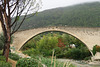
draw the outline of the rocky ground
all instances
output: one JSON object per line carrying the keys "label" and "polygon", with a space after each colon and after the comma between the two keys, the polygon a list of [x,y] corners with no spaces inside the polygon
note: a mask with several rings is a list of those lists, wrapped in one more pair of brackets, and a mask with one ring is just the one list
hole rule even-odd
{"label": "rocky ground", "polygon": [[73,64],[77,67],[100,67],[100,61],[95,61],[86,63],[88,62],[86,61],[80,61],[68,59],[58,59],[58,61],[65,62],[69,62]]}

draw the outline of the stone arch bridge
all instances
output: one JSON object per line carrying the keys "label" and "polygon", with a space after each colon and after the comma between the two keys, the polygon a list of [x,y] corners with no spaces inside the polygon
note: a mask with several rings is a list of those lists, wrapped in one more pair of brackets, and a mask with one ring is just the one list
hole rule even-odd
{"label": "stone arch bridge", "polygon": [[[15,50],[19,50],[28,40],[37,35],[44,32],[51,31],[59,31],[67,33],[77,38],[83,42],[87,47],[90,51],[92,50],[94,45],[99,45],[100,47],[100,28],[91,28],[77,27],[46,27],[44,28],[38,28],[32,29],[21,31],[16,32],[14,35],[14,41],[12,45],[13,46],[15,47]],[[100,60],[100,53],[97,53],[95,57],[95,58],[99,58]]]}

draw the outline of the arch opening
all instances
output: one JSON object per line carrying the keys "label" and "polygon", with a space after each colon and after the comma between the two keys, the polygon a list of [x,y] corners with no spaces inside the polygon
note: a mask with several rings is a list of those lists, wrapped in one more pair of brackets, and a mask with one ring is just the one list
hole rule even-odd
{"label": "arch opening", "polygon": [[66,32],[67,31],[63,31],[53,30],[49,30],[51,31],[47,31],[39,32],[39,33],[34,35],[31,37],[25,42],[24,43],[19,50],[21,50],[24,45],[33,38],[43,33],[48,32],[61,32],[72,36],[79,40],[90,50],[86,44],[86,43],[81,40],[80,39],[80,38],[71,34]]}
{"label": "arch opening", "polygon": [[[21,47],[20,51],[26,43],[35,37],[46,32],[53,33],[51,32],[56,32],[54,31],[45,31],[40,33],[39,33],[32,37],[24,43],[25,44]],[[60,31],[55,31],[58,32],[62,32],[63,33],[71,36],[74,37],[79,40],[78,38],[68,33]],[[88,49],[89,51],[89,49],[85,43],[80,40]]]}

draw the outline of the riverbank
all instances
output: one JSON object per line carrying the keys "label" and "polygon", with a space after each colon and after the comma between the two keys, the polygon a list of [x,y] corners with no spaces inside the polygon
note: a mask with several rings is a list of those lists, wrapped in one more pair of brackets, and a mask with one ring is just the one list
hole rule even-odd
{"label": "riverbank", "polygon": [[[58,61],[63,62],[69,62],[76,66],[77,67],[100,67],[100,65],[96,64],[88,64],[91,62],[86,63],[82,61],[75,60],[69,59],[57,59]],[[92,61],[91,63],[93,63]]]}

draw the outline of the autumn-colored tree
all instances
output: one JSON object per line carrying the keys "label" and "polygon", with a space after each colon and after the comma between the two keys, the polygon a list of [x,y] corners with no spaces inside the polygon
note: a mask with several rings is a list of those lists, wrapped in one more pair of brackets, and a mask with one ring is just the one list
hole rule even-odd
{"label": "autumn-colored tree", "polygon": [[[18,30],[24,21],[27,17],[27,14],[32,13],[34,13],[34,16],[36,14],[40,7],[41,0],[40,2],[40,0],[36,1],[38,0],[0,0],[0,20],[3,32],[5,39],[4,47],[3,54],[6,58],[6,61],[8,61],[9,52],[10,48],[11,37],[17,30],[18,32]],[[23,14],[23,19],[22,20],[18,22],[18,21]],[[13,21],[12,19],[13,17]],[[33,17],[33,14],[32,15]]]}
{"label": "autumn-colored tree", "polygon": [[62,48],[65,47],[64,43],[62,42],[62,38],[58,38],[58,47]]}

